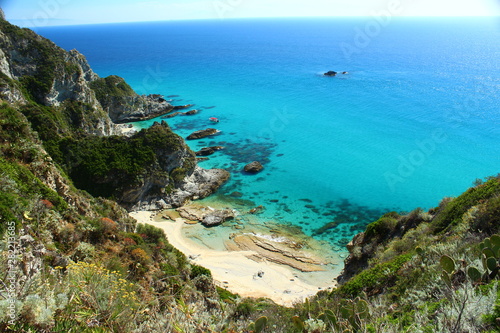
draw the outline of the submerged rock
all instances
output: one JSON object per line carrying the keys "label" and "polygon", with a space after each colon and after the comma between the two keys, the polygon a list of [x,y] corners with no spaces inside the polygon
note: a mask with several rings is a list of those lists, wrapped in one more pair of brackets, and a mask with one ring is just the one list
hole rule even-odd
{"label": "submerged rock", "polygon": [[317,229],[313,232],[313,236],[321,235],[322,234],[328,231],[337,227],[338,225],[338,223],[336,222],[330,222]]}
{"label": "submerged rock", "polygon": [[264,206],[260,205],[256,207],[251,209],[249,212],[251,214],[257,214],[262,212],[265,208]]}
{"label": "submerged rock", "polygon": [[207,128],[209,129],[200,130],[193,133],[188,136],[187,139],[190,140],[200,139],[205,137],[213,135],[219,132],[217,129],[211,128]]}
{"label": "submerged rock", "polygon": [[260,162],[256,161],[255,161],[248,164],[244,167],[244,171],[250,173],[256,173],[260,172],[263,168],[262,164]]}
{"label": "submerged rock", "polygon": [[175,113],[171,113],[161,117],[163,119],[167,119],[172,118],[182,113],[180,112],[173,112]]}

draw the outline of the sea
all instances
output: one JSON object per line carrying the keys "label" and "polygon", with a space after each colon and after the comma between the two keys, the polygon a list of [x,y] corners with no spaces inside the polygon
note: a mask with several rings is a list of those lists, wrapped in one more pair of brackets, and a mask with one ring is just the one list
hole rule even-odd
{"label": "sea", "polygon": [[[257,216],[262,220],[298,226],[308,235],[342,246],[369,223],[387,211],[408,212],[417,208],[428,209],[437,206],[442,198],[459,195],[476,181],[500,173],[500,18],[409,18],[368,17],[364,18],[308,18],[197,20],[49,27],[34,29],[66,50],[76,49],[85,55],[94,71],[102,77],[120,75],[140,94],[161,94],[174,105],[192,104],[199,114],[134,123],[137,128],[147,128],[157,121],[165,120],[178,135],[185,137],[197,130],[213,127],[221,131],[218,135],[187,143],[195,151],[208,146],[225,146],[199,165],[205,168],[222,168],[231,171],[231,180],[209,199],[266,208]],[[241,170],[251,161],[260,161],[265,168],[259,174],[246,174]],[[326,71],[337,71],[337,76],[323,76]],[[219,123],[209,122],[210,117],[219,118]]]}

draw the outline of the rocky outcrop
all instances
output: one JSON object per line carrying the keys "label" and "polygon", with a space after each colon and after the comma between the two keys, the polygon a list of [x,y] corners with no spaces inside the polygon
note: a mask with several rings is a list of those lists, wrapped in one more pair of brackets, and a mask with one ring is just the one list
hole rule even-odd
{"label": "rocky outcrop", "polygon": [[208,129],[201,130],[194,132],[187,137],[188,140],[192,140],[199,139],[209,136],[217,134],[219,131],[216,129],[212,128],[208,128]]}
{"label": "rocky outcrop", "polygon": [[[109,135],[114,134],[114,125],[101,106],[90,86],[90,82],[98,77],[91,69],[84,56],[75,50],[68,52],[58,47],[50,41],[27,29],[21,29],[12,25],[5,21],[0,21],[0,73],[0,93],[5,100],[17,104],[28,104],[28,98],[19,92],[23,91],[28,94],[30,99],[47,106],[65,108],[69,119],[78,118],[78,126],[87,133],[95,135]],[[64,103],[82,103],[86,112],[80,112],[81,108],[66,108]]]}
{"label": "rocky outcrop", "polygon": [[161,95],[155,94],[145,96],[141,96],[135,93],[131,87],[127,84],[123,78],[114,75],[103,78],[92,81],[91,86],[96,93],[97,98],[104,109],[114,123],[123,123],[147,120],[166,114],[174,110],[174,107],[167,102]]}
{"label": "rocky outcrop", "polygon": [[257,161],[255,161],[248,164],[244,167],[244,171],[248,173],[257,173],[264,169],[261,163]]}
{"label": "rocky outcrop", "polygon": [[303,272],[307,272],[324,271],[325,262],[311,253],[302,249],[300,244],[294,241],[284,237],[273,238],[250,234],[240,234],[233,237],[231,241],[225,242],[225,247],[232,251],[252,251],[255,253],[248,256],[249,258],[256,261],[268,261],[292,267]]}
{"label": "rocky outcrop", "polygon": [[177,211],[181,217],[189,221],[197,221],[208,227],[216,226],[221,224],[227,220],[234,218],[235,214],[231,209],[227,209],[217,210],[210,207],[207,207],[195,205],[186,205],[188,206],[183,206],[177,209]]}
{"label": "rocky outcrop", "polygon": [[[81,103],[85,105],[84,118],[79,114],[68,114],[69,118],[74,116],[82,118],[78,126],[88,133],[95,135],[114,135],[114,123],[120,123],[151,119],[171,111],[173,107],[160,95],[141,96],[135,93],[122,78],[115,76],[100,78],[90,67],[84,56],[75,50],[67,52],[50,41],[27,29],[21,29],[12,25],[5,21],[0,21],[0,72],[5,76],[0,79],[0,93],[2,97],[12,103],[26,104],[27,100],[22,97],[20,86],[24,85],[26,90],[30,92],[32,99],[47,106],[61,107],[67,109],[65,105],[68,101]],[[19,80],[22,84],[11,82],[11,80]]]}
{"label": "rocky outcrop", "polygon": [[178,207],[183,205],[190,200],[202,199],[213,193],[224,183],[229,179],[230,175],[228,171],[221,169],[203,169],[197,166],[196,166],[195,170],[188,176],[182,182],[174,191],[166,196],[166,199],[170,206],[174,207]]}

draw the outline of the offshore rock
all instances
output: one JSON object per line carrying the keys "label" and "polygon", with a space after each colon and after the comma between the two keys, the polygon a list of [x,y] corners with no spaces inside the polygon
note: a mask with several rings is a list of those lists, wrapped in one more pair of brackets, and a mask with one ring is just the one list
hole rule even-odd
{"label": "offshore rock", "polygon": [[192,140],[199,139],[209,136],[213,135],[219,132],[217,129],[211,128],[207,128],[209,129],[201,130],[197,131],[191,134],[187,137],[188,140]]}
{"label": "offshore rock", "polygon": [[336,76],[337,74],[337,72],[335,71],[329,71],[325,73],[324,72],[324,76]]}
{"label": "offshore rock", "polygon": [[183,113],[183,115],[194,115],[198,113],[200,111],[196,109],[193,110],[191,110]]}
{"label": "offshore rock", "polygon": [[256,173],[260,172],[263,168],[262,164],[260,162],[256,161],[255,161],[248,164],[244,167],[244,171],[248,173]]}
{"label": "offshore rock", "polygon": [[180,110],[189,108],[195,105],[193,104],[186,104],[188,105],[174,106],[173,105],[173,110]]}
{"label": "offshore rock", "polygon": [[196,152],[195,151],[196,156],[208,156],[213,154],[217,151],[225,148],[221,146],[213,146],[211,147],[206,147]]}
{"label": "offshore rock", "polygon": [[167,119],[175,117],[183,113],[181,112],[175,112],[168,114],[160,118],[164,119]]}

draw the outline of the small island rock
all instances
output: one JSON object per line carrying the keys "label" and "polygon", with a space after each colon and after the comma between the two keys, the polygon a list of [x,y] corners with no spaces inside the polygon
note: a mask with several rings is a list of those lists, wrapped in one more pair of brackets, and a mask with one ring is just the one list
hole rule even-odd
{"label": "small island rock", "polygon": [[256,161],[255,161],[248,164],[244,167],[244,171],[250,173],[256,173],[260,172],[263,168],[262,164],[260,162]]}
{"label": "small island rock", "polygon": [[324,76],[336,76],[337,74],[337,72],[333,71],[329,71],[325,73],[324,72]]}
{"label": "small island rock", "polygon": [[188,111],[184,113],[182,114],[184,115],[194,115],[198,113],[200,111],[196,109]]}
{"label": "small island rock", "polygon": [[189,140],[191,140],[198,139],[213,135],[219,132],[217,129],[212,128],[208,128],[208,129],[197,131],[191,134],[186,138]]}
{"label": "small island rock", "polygon": [[208,156],[213,154],[217,151],[225,148],[221,146],[213,146],[211,147],[205,147],[200,150],[196,152],[195,151],[196,156]]}

